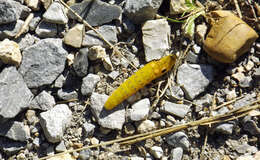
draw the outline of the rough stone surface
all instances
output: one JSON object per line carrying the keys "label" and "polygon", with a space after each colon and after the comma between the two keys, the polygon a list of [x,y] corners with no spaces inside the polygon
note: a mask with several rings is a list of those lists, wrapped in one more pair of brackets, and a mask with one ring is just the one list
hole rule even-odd
{"label": "rough stone surface", "polygon": [[29,88],[39,87],[39,86],[51,84],[61,73],[64,70],[67,53],[67,51],[63,48],[61,39],[57,39],[50,38],[42,40],[41,40],[35,44],[25,49],[23,53],[23,58],[22,63],[19,69],[20,73],[22,74],[25,81]]}
{"label": "rough stone surface", "polygon": [[95,125],[91,124],[92,123],[85,122],[83,125],[84,133],[85,131],[84,135],[85,137],[89,137],[93,136],[94,131],[95,129]]}
{"label": "rough stone surface", "polygon": [[215,127],[214,128],[213,130],[218,133],[220,133],[230,135],[232,134],[234,126],[234,124],[230,123],[222,123],[224,124],[220,124]]}
{"label": "rough stone surface", "polygon": [[69,124],[72,118],[72,113],[66,104],[61,104],[57,105],[49,111],[43,112],[40,115],[40,122],[42,129],[43,127],[44,134],[49,142],[56,143],[61,141],[62,140],[65,129]]}
{"label": "rough stone surface", "polygon": [[184,93],[181,88],[180,86],[175,86],[175,85],[171,87],[171,90],[170,88],[166,90],[166,95],[170,98],[174,100],[183,99],[184,97]]}
{"label": "rough stone surface", "polygon": [[13,64],[17,66],[19,65],[22,59],[22,56],[20,51],[19,46],[16,42],[12,41],[8,40],[10,39],[5,39],[4,41],[0,42],[0,58],[4,63],[9,64]]}
{"label": "rough stone surface", "polygon": [[55,80],[54,87],[58,88],[62,88],[62,87],[66,80],[64,76],[62,74]]}
{"label": "rough stone surface", "polygon": [[145,54],[145,58],[147,62],[152,61],[150,60],[160,59],[164,55],[166,50],[169,49],[170,45],[169,39],[170,35],[170,27],[165,19],[159,19],[157,20],[150,20],[144,23],[143,27],[142,28],[143,38],[143,42]]}
{"label": "rough stone surface", "polygon": [[109,96],[96,93],[92,93],[91,98],[91,110],[96,118],[98,122],[102,127],[107,128],[121,130],[125,121],[125,110],[121,104],[110,111],[105,110],[103,106],[108,98],[108,97]]}
{"label": "rough stone surface", "polygon": [[213,81],[214,75],[214,68],[210,65],[206,65],[188,64],[184,64],[179,67],[177,75],[177,83],[182,86],[186,97],[191,100],[193,99],[201,93],[205,91],[206,87]]}
{"label": "rough stone surface", "polygon": [[154,146],[150,148],[150,152],[156,159],[160,159],[163,155],[163,149],[161,147],[157,146]]}
{"label": "rough stone surface", "polygon": [[57,94],[60,99],[67,100],[77,99],[78,97],[78,92],[72,88],[62,88],[58,90]]}
{"label": "rough stone surface", "polygon": [[19,31],[24,23],[25,22],[21,20],[17,20],[17,22],[9,23],[10,24],[1,25],[0,30],[0,39],[2,40],[6,38],[10,38],[8,39],[15,37],[15,36]]}
{"label": "rough stone surface", "polygon": [[68,22],[68,17],[66,16],[64,8],[62,4],[58,2],[56,2],[54,1],[48,8],[46,12],[43,15],[43,19],[48,22],[52,23],[61,24],[67,24]]}
{"label": "rough stone surface", "polygon": [[150,102],[148,98],[144,98],[146,99],[143,99],[137,102],[132,105],[132,109],[128,110],[130,111],[129,116],[132,121],[138,121],[146,119],[148,116],[150,106]]}
{"label": "rough stone surface", "polygon": [[113,71],[108,74],[108,75],[111,79],[115,80],[119,75],[119,72],[117,71]]}
{"label": "rough stone surface", "polygon": [[30,138],[30,132],[29,127],[23,124],[22,122],[13,121],[11,122],[5,123],[5,124],[1,126],[0,135],[16,141],[19,141],[24,142]]}
{"label": "rough stone surface", "polygon": [[54,97],[45,91],[42,91],[41,93],[34,98],[30,105],[30,108],[35,109],[39,109],[43,111],[46,111],[51,109],[55,105],[55,101]]}
{"label": "rough stone surface", "polygon": [[177,147],[171,150],[170,160],[182,160],[183,153],[183,149],[181,147]]}
{"label": "rough stone surface", "polygon": [[29,24],[29,30],[31,31],[35,31],[37,27],[41,20],[41,19],[40,15],[35,15],[34,17]]}
{"label": "rough stone surface", "polygon": [[73,67],[75,71],[78,76],[83,77],[87,75],[88,71],[88,48],[82,48],[82,50],[81,48],[77,54],[76,54],[74,58]]}
{"label": "rough stone surface", "polygon": [[162,106],[162,107],[159,109],[163,112],[177,116],[181,118],[184,118],[186,114],[187,114],[190,109],[190,107],[184,104],[178,104],[166,101]]}
{"label": "rough stone surface", "polygon": [[[115,26],[111,25],[103,25],[96,30],[108,41],[113,44],[117,43],[118,42],[117,35],[117,31]],[[98,35],[92,30],[88,31],[87,31],[82,43],[82,46],[85,46],[90,47],[95,45],[99,45],[103,47],[108,47],[106,43],[98,37]]]}
{"label": "rough stone surface", "polygon": [[130,20],[137,24],[139,24],[144,22],[148,20],[154,19],[155,15],[157,14],[157,10],[158,10],[162,2],[162,0],[126,0],[125,9],[124,7],[125,12],[124,12]]}
{"label": "rough stone surface", "polygon": [[78,24],[76,25],[69,30],[66,34],[64,38],[64,43],[71,46],[76,48],[80,48],[82,44],[83,39],[85,32],[85,26],[82,24]]}
{"label": "rough stone surface", "polygon": [[35,11],[38,11],[40,8],[40,0],[25,0],[25,4],[30,8]]}
{"label": "rough stone surface", "polygon": [[176,147],[180,147],[184,150],[188,151],[190,146],[190,141],[189,143],[188,136],[183,132],[178,132],[174,133],[168,136],[167,138],[167,142],[168,144],[173,146]]}
{"label": "rough stone surface", "polygon": [[0,11],[1,15],[0,20],[0,24],[5,24],[9,23],[14,22],[20,18],[20,17],[23,18],[27,16],[30,11],[31,10],[27,7],[23,5],[22,5],[18,2],[16,2],[12,0],[7,1],[5,0],[1,0],[0,3]]}
{"label": "rough stone surface", "polygon": [[156,129],[155,123],[153,121],[149,120],[145,120],[139,123],[137,123],[137,130],[139,133],[143,133]]}
{"label": "rough stone surface", "polygon": [[8,67],[4,69],[3,69],[1,73],[0,74],[0,121],[3,122],[8,119],[14,117],[19,113],[29,107],[30,100],[31,100],[33,95],[24,82],[22,77],[17,71],[15,67]]}
{"label": "rough stone surface", "polygon": [[55,24],[44,21],[41,21],[37,27],[35,31],[35,32],[39,37],[44,38],[51,38],[56,36],[57,32],[57,25]]}
{"label": "rough stone surface", "polygon": [[34,35],[33,35],[29,33],[27,33],[24,37],[20,37],[22,38],[20,39],[18,44],[19,44],[20,51],[22,51],[26,48],[32,45],[41,39],[39,39],[39,38]]}
{"label": "rough stone surface", "polygon": [[[71,8],[87,21],[91,26],[97,26],[110,22],[115,19],[119,19],[121,17],[122,11],[121,7],[103,2],[99,0],[93,0],[95,1],[90,0],[86,0],[81,3],[75,4],[71,6]],[[76,19],[76,17],[72,14],[74,13],[69,12],[69,17]]]}
{"label": "rough stone surface", "polygon": [[96,85],[100,80],[100,77],[98,75],[92,74],[88,74],[87,76],[83,78],[82,86],[81,87],[81,91],[82,95],[87,95],[92,93],[93,92]]}

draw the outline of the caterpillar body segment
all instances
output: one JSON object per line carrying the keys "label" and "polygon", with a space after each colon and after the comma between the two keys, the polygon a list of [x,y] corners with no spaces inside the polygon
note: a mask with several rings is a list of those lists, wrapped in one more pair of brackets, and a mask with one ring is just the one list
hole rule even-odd
{"label": "caterpillar body segment", "polygon": [[159,60],[157,60],[150,62],[136,72],[126,80],[114,91],[112,93],[107,100],[104,105],[105,109],[110,110],[112,109],[119,104],[142,88],[153,80],[160,77],[161,76],[166,73],[172,68],[175,63],[176,59],[176,55],[169,55],[164,57]]}

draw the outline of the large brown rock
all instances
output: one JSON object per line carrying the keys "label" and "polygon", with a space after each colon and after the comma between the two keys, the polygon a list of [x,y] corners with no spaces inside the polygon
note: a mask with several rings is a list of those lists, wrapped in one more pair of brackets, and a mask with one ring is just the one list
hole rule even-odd
{"label": "large brown rock", "polygon": [[205,51],[213,58],[218,61],[224,63],[231,63],[235,61],[239,57],[245,53],[249,50],[253,42],[258,38],[258,34],[248,25],[243,21],[232,13],[229,11],[219,10],[217,11],[213,11],[209,14],[211,22],[211,28],[207,36],[203,46]]}

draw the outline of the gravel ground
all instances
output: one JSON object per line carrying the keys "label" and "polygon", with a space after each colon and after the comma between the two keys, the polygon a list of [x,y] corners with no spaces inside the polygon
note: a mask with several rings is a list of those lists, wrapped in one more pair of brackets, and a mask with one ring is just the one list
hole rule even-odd
{"label": "gravel ground", "polygon": [[[74,13],[58,1],[46,0],[0,0],[0,125],[0,159],[19,160],[33,160],[57,154],[65,151],[98,144],[159,129],[183,124],[209,117],[221,115],[248,105],[260,99],[260,41],[256,34],[260,34],[260,3],[249,0],[234,0],[200,1],[195,4],[184,0],[106,0],[73,0],[65,1],[69,6],[94,28],[90,29],[81,23]],[[147,139],[130,145],[120,145],[116,142],[111,145],[96,147],[49,158],[49,160],[122,159],[140,160],[144,159],[149,160],[155,159],[186,160],[200,159],[211,160],[247,160],[260,159],[259,144],[260,129],[259,120],[259,100],[258,109],[245,116],[221,123],[191,127],[165,135]],[[209,56],[205,50],[205,38],[210,30],[209,20],[207,16],[198,16],[189,27],[194,27],[194,35],[183,28],[186,19],[200,12],[196,9],[203,6],[206,13],[216,10],[229,10],[238,16],[241,12],[242,18],[251,28],[255,36],[254,41],[245,40],[242,47],[247,49],[241,57],[242,51],[233,54],[232,49],[225,55],[217,55],[218,59],[234,58],[233,62],[223,63]],[[104,109],[104,105],[111,93],[130,76],[140,68],[146,67],[128,86],[124,86],[114,99],[122,97],[147,81],[148,73],[154,74],[166,66],[147,67],[147,63],[157,64],[158,60],[168,54],[176,54],[178,59],[173,70],[154,80],[111,110]],[[243,41],[243,33],[239,32],[227,40],[228,45],[233,46],[232,38]],[[102,40],[94,30],[101,34],[106,41]],[[160,15],[171,18],[154,18]]]}

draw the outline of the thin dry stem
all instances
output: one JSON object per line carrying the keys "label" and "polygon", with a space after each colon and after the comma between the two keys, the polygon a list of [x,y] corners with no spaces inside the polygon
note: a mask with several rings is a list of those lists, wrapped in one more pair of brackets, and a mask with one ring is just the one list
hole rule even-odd
{"label": "thin dry stem", "polygon": [[20,29],[20,31],[16,34],[15,38],[17,38],[28,30],[29,26],[29,24],[33,18],[34,16],[33,12],[32,14],[31,12],[28,16]]}

